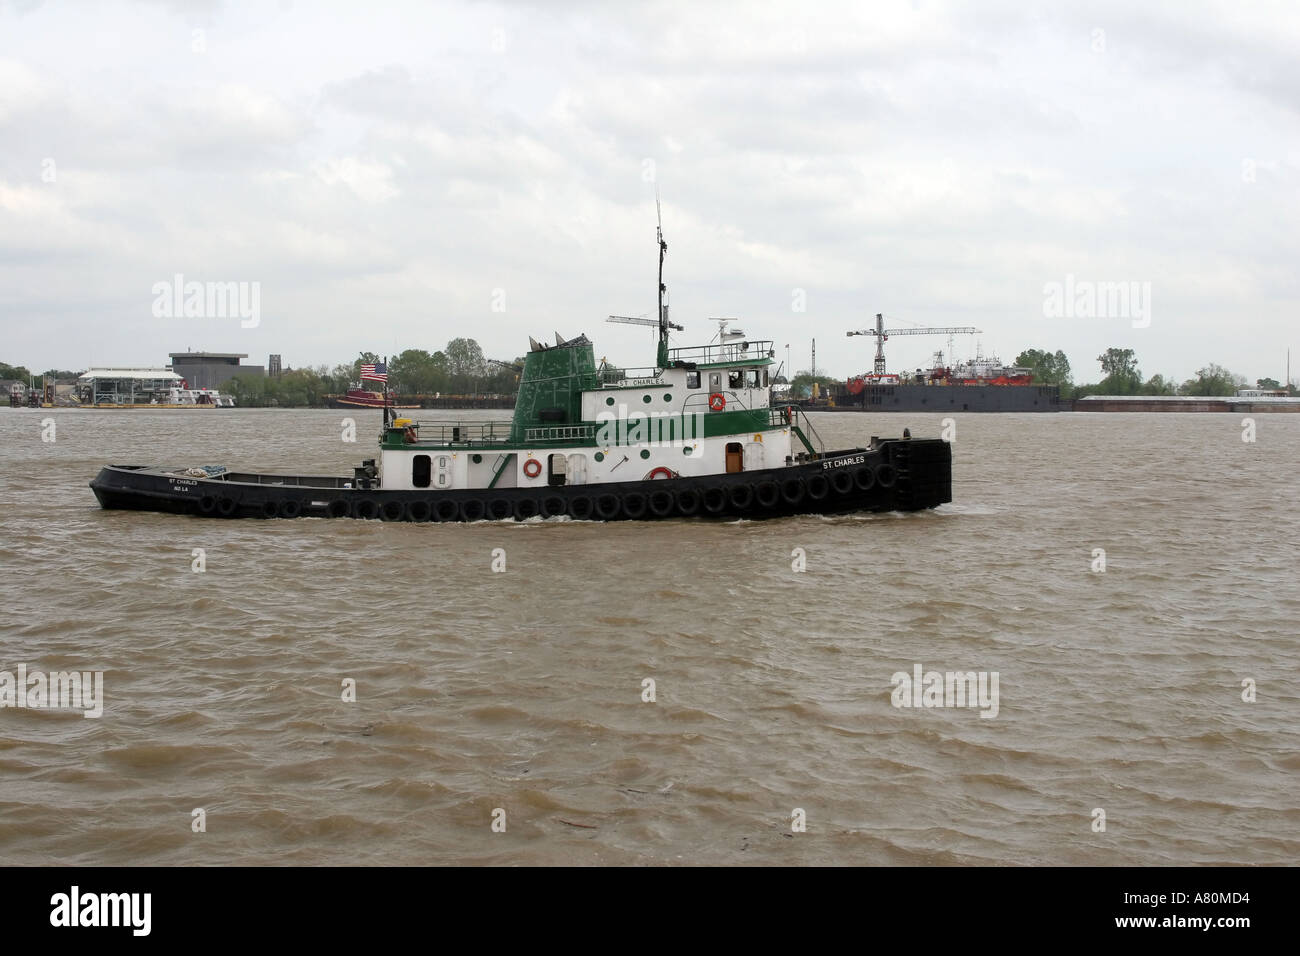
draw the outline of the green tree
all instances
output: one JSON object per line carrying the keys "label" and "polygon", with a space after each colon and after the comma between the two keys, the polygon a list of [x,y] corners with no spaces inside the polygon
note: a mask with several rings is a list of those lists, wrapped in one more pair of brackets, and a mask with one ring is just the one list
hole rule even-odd
{"label": "green tree", "polygon": [[476,390],[482,379],[486,377],[486,364],[481,348],[474,339],[456,338],[447,343],[445,354],[451,390],[458,394],[467,394]]}
{"label": "green tree", "polygon": [[1068,358],[1063,351],[1058,350],[1054,353],[1036,349],[1029,349],[1020,353],[1015,360],[1015,366],[1027,368],[1032,372],[1034,381],[1043,384],[1069,386],[1072,382],[1072,374]]}
{"label": "green tree", "polygon": [[245,407],[265,407],[268,402],[267,385],[271,380],[264,376],[253,374],[245,374],[232,377],[221,390],[229,393],[235,400],[238,406]]}
{"label": "green tree", "polygon": [[0,363],[0,379],[7,379],[20,380],[25,383],[32,377],[30,371],[24,366],[11,366],[4,363]]}
{"label": "green tree", "polygon": [[1267,389],[1276,390],[1281,388],[1280,382],[1278,380],[1271,378],[1261,378],[1256,380],[1256,387],[1262,389]]}
{"label": "green tree", "polygon": [[790,382],[792,395],[802,398],[811,397],[813,383],[817,384],[823,394],[828,386],[842,383],[831,376],[821,375],[813,375],[810,370],[804,370],[797,373]]}
{"label": "green tree", "polygon": [[1142,382],[1141,375],[1133,349],[1111,348],[1107,349],[1098,359],[1105,377],[1100,384],[1104,394],[1123,395],[1137,394]]}
{"label": "green tree", "polygon": [[1196,378],[1187,380],[1182,387],[1182,394],[1194,396],[1233,396],[1238,388],[1245,387],[1247,381],[1244,377],[1233,373],[1215,363],[1198,370]]}
{"label": "green tree", "polygon": [[1154,374],[1140,389],[1140,394],[1157,396],[1164,395],[1177,395],[1177,384],[1159,374]]}

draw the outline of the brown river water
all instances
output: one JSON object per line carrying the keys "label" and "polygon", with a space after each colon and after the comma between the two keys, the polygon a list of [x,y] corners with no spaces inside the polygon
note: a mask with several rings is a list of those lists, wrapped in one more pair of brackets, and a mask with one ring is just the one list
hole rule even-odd
{"label": "brown river water", "polygon": [[[392,524],[322,519],[228,521],[100,510],[87,484],[103,463],[221,464],[242,469],[342,475],[374,451],[379,412],[357,412],[358,443],[341,441],[343,411],[48,411],[0,409],[0,671],[103,671],[103,716],[29,706],[0,708],[0,864],[1290,864],[1300,850],[1300,584],[1297,569],[1300,415],[1258,415],[1256,441],[1244,443],[1241,416],[1212,414],[963,415],[956,419],[954,502],[933,512],[746,522]],[[894,673],[997,672],[997,708],[895,706]],[[902,432],[938,436],[939,415],[832,413],[813,419],[832,448]],[[504,549],[505,571],[493,572],[494,549]]]}

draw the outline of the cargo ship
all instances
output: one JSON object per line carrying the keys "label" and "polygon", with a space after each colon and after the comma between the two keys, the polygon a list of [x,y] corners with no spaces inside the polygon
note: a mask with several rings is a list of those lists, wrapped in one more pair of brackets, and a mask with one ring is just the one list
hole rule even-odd
{"label": "cargo ship", "polygon": [[684,329],[670,321],[662,272],[667,245],[659,228],[659,307],[657,319],[610,317],[610,321],[658,326],[656,365],[638,369],[596,363],[592,344],[584,334],[546,344],[532,339],[522,367],[513,418],[502,422],[428,421],[400,417],[390,400],[384,407],[377,458],[366,459],[348,476],[317,477],[230,471],[221,466],[106,465],[89,484],[101,506],[219,518],[341,518],[444,522],[546,518],[611,521],[687,518],[757,519],[794,515],[930,509],[951,500],[951,449],[946,441],[902,435],[829,450],[799,407],[773,402],[771,374],[774,352],[771,341],[749,339],[722,321],[714,341],[702,346],[669,348],[669,331]]}
{"label": "cargo ship", "polygon": [[1061,400],[1059,386],[1034,383],[1031,370],[1002,363],[996,356],[986,357],[978,353],[975,358],[952,366],[945,364],[943,351],[938,351],[930,370],[917,369],[911,374],[894,374],[881,371],[861,374],[829,389],[834,410],[848,411],[1017,412],[1054,412],[1069,410],[1068,403]]}

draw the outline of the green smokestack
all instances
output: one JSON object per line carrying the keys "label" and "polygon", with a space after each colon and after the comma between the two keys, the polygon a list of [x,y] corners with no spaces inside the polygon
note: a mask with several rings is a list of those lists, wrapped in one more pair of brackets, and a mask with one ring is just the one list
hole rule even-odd
{"label": "green smokestack", "polygon": [[538,347],[529,352],[525,358],[512,425],[512,440],[524,442],[526,428],[577,424],[582,420],[581,391],[595,386],[596,368],[592,345],[584,334],[574,340],[548,348]]}

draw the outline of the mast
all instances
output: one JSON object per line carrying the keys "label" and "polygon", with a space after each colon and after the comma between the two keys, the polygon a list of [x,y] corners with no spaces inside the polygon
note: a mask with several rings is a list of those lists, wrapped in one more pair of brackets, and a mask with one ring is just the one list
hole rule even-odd
{"label": "mast", "polygon": [[668,340],[669,328],[668,309],[665,303],[666,287],[663,280],[663,268],[667,245],[663,237],[661,212],[659,198],[656,194],[657,232],[657,241],[659,248],[658,283],[658,303],[659,341],[657,363],[660,368],[666,368],[668,364]]}

